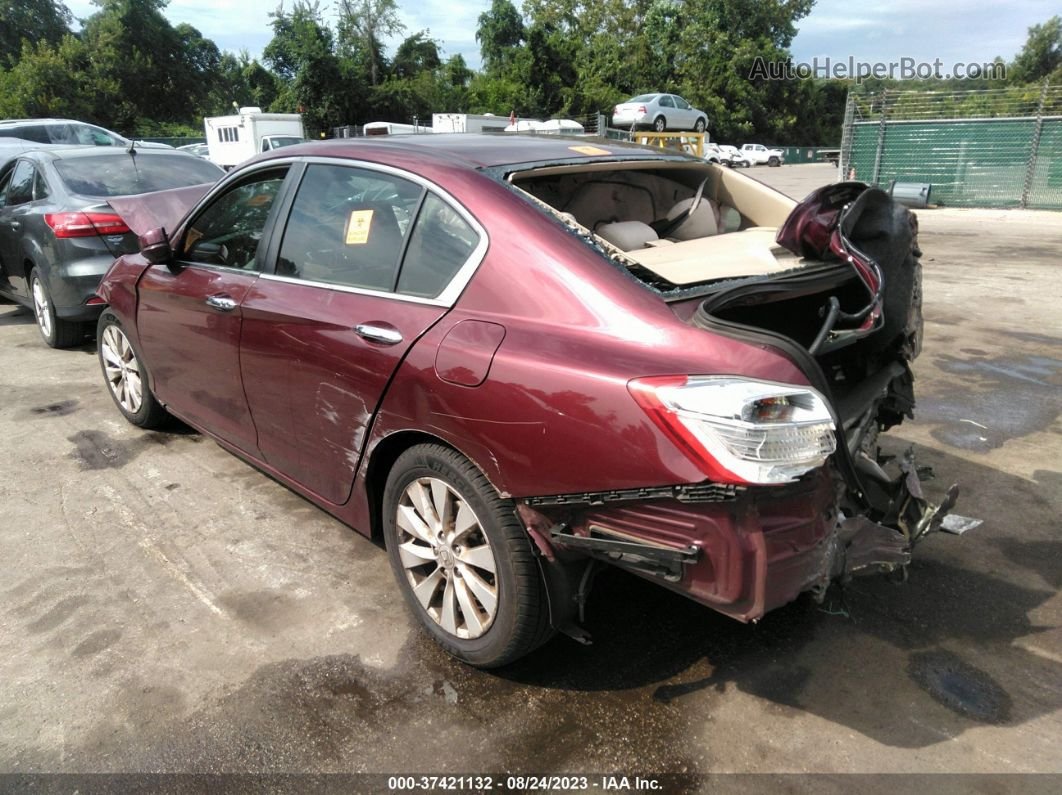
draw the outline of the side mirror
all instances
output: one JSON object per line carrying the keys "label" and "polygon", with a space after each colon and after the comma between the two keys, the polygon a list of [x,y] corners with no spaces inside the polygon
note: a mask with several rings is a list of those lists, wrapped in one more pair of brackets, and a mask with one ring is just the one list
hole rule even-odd
{"label": "side mirror", "polygon": [[169,264],[173,258],[173,253],[165,229],[160,227],[148,231],[138,237],[139,246],[141,255],[149,262],[153,264]]}

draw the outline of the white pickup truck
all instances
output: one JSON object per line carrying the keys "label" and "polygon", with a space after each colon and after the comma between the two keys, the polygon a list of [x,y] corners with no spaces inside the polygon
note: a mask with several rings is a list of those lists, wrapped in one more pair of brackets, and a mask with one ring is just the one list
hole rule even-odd
{"label": "white pickup truck", "polygon": [[742,146],[741,151],[747,161],[753,165],[760,165],[765,164],[772,167],[781,166],[784,162],[784,152],[780,149],[771,149],[759,144],[746,144]]}

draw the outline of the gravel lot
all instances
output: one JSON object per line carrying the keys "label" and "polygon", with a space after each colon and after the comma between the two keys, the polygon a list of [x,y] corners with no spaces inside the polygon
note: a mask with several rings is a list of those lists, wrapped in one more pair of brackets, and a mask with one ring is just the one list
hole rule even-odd
{"label": "gravel lot", "polygon": [[[104,390],[92,347],[56,352],[43,347],[28,311],[0,305],[0,702],[0,772],[554,772],[1062,772],[1062,544],[1058,518],[1062,511],[1062,327],[1057,306],[1062,214],[1008,211],[933,210],[920,212],[925,270],[926,345],[917,365],[918,419],[891,434],[897,452],[911,443],[939,476],[927,486],[938,496],[954,480],[963,484],[958,512],[986,520],[963,537],[936,535],[921,546],[906,585],[864,579],[820,607],[804,599],[751,626],[742,625],[617,571],[600,576],[586,618],[596,644],[586,649],[562,637],[510,669],[485,674],[451,661],[418,631],[402,605],[384,551],[190,430],[144,433],[123,422]],[[835,177],[835,168],[808,165],[753,169],[752,175],[799,197]]]}

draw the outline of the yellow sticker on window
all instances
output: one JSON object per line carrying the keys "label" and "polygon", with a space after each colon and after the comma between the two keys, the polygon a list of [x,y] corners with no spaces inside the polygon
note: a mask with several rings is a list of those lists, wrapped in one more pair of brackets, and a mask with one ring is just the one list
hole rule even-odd
{"label": "yellow sticker on window", "polygon": [[581,146],[573,146],[567,147],[572,151],[587,155],[608,155],[612,152],[598,147],[587,145],[583,145]]}
{"label": "yellow sticker on window", "polygon": [[345,243],[348,245],[362,245],[367,243],[371,227],[374,211],[372,210],[356,210],[351,212],[347,225],[345,236]]}

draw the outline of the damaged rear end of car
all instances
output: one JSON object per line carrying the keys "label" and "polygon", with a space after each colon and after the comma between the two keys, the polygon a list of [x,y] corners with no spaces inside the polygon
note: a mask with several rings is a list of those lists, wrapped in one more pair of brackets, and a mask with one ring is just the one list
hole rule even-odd
{"label": "damaged rear end of car", "polygon": [[800,204],[732,171],[676,158],[634,163],[558,164],[509,173],[509,184],[595,249],[612,265],[660,297],[681,321],[705,332],[704,346],[712,346],[712,334],[779,353],[807,379],[804,384],[753,377],[740,370],[631,377],[627,391],[659,432],[696,465],[705,478],[698,483],[528,497],[518,501],[518,512],[540,552],[556,628],[586,640],[576,620],[588,596],[597,561],[618,565],[742,621],[751,621],[809,591],[821,600],[830,584],[866,574],[904,572],[917,542],[939,526],[958,495],[954,485],[937,505],[925,499],[912,450],[898,457],[884,454],[878,436],[913,415],[915,400],[911,364],[922,348],[921,279],[916,217],[882,191],[859,183],[840,183],[816,191]]}

